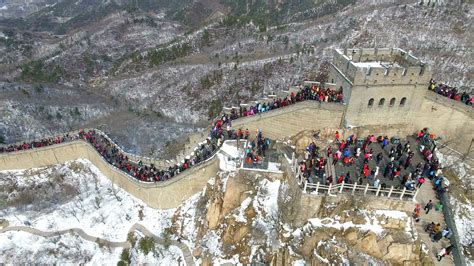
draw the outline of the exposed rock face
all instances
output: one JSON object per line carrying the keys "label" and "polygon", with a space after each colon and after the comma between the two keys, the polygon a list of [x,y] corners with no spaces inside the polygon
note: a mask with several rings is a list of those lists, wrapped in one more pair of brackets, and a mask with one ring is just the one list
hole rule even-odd
{"label": "exposed rock face", "polygon": [[229,178],[227,182],[226,189],[223,200],[222,209],[222,216],[225,216],[240,205],[243,200],[248,196],[243,193],[252,189],[241,179],[235,178]]}
{"label": "exposed rock face", "polygon": [[227,219],[226,227],[224,231],[224,233],[222,239],[225,244],[230,244],[230,245],[238,243],[244,239],[250,232],[251,228],[250,224],[244,223],[240,223],[236,221],[233,219]]}
{"label": "exposed rock face", "polygon": [[394,241],[393,237],[390,234],[386,236],[383,239],[378,242],[379,248],[382,253],[382,254],[386,254],[388,248]]}
{"label": "exposed rock face", "polygon": [[366,235],[363,239],[359,240],[355,247],[360,250],[372,256],[377,258],[381,258],[382,257],[382,253],[379,246],[377,242],[377,237],[374,232],[370,232],[366,234]]}
{"label": "exposed rock face", "polygon": [[410,261],[415,261],[419,260],[419,254],[414,253],[414,245],[410,244],[392,243],[388,248],[387,252],[383,257],[383,259],[388,261],[392,263],[404,263]]}
{"label": "exposed rock face", "polygon": [[330,238],[330,236],[325,230],[321,229],[317,229],[312,232],[313,233],[306,238],[305,238],[300,250],[303,256],[307,261],[311,257],[313,253],[313,251],[315,247],[319,241],[326,240]]}
{"label": "exposed rock face", "polygon": [[303,131],[292,138],[292,143],[294,143],[295,147],[295,151],[300,154],[304,152],[309,144],[314,141],[314,139],[312,135],[315,133],[311,131]]}
{"label": "exposed rock face", "polygon": [[[404,263],[415,262],[420,260],[420,253],[416,248],[415,244],[411,243],[400,243],[394,240],[393,236],[391,234],[387,234],[383,239],[377,241],[377,236],[372,232],[368,232],[364,238],[358,241],[355,247],[357,249],[376,258],[382,259],[391,263],[397,264]],[[346,238],[348,241],[353,240],[356,235],[353,231],[346,234]]]}
{"label": "exposed rock face", "polygon": [[355,228],[351,228],[347,230],[346,229],[345,235],[344,235],[347,242],[351,245],[355,245],[357,243],[358,235],[358,230],[354,229]]}
{"label": "exposed rock face", "polygon": [[215,229],[218,227],[222,209],[222,199],[220,198],[215,198],[213,202],[210,205],[209,209],[207,213],[207,217],[208,225],[210,229]]}
{"label": "exposed rock face", "polygon": [[402,229],[406,227],[406,222],[403,220],[396,219],[392,218],[387,218],[385,224],[381,225],[385,228],[388,229]]}
{"label": "exposed rock face", "polygon": [[[405,227],[410,218],[402,213],[377,213],[366,208],[371,202],[366,199],[352,198],[319,198],[317,207],[312,201],[305,202],[308,198],[301,197],[287,198],[288,194],[298,184],[293,184],[284,173],[281,177],[266,176],[255,174],[251,177],[246,171],[230,176],[223,175],[208,184],[203,197],[199,201],[199,208],[205,211],[195,217],[198,225],[193,254],[194,258],[201,258],[203,265],[215,263],[221,259],[235,263],[249,264],[255,262],[291,264],[294,260],[302,260],[316,264],[327,263],[340,264],[348,260],[356,264],[366,264],[369,260],[376,263],[405,264],[415,263],[421,259],[420,248],[414,241]],[[319,210],[308,217],[293,214],[305,212],[314,207]]]}
{"label": "exposed rock face", "polygon": [[295,145],[295,149],[297,153],[301,153],[305,151],[306,147],[312,142],[315,142],[316,145],[324,149],[327,145],[328,141],[332,141],[334,137],[334,133],[336,129],[332,129],[324,128],[326,129],[322,129],[319,133],[319,139],[317,139],[313,136],[318,133],[317,132],[308,130],[300,132],[300,133],[296,135],[291,138],[291,142]]}
{"label": "exposed rock face", "polygon": [[[224,254],[226,259],[237,257],[239,263],[248,264],[256,260],[252,251],[257,243],[260,255],[259,262],[273,259],[272,249],[267,246],[279,239],[276,220],[280,219],[277,205],[280,180],[271,181],[263,176],[249,176],[245,174],[226,175],[225,179],[217,178],[207,186],[204,194],[199,201],[200,208],[204,210],[195,220],[197,224],[196,242],[199,243],[193,251],[193,256],[203,259],[203,264],[216,261],[210,260],[205,256],[220,256]],[[214,239],[218,238],[218,250],[209,242],[210,238]]]}

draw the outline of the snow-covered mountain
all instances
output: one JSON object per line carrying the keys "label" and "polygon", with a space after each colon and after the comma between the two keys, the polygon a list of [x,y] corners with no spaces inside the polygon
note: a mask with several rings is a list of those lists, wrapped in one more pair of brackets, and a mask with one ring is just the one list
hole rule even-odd
{"label": "snow-covered mountain", "polygon": [[[120,1],[72,1],[66,0],[41,8],[22,18],[0,18],[0,77],[3,89],[7,94],[1,93],[0,132],[9,143],[32,137],[30,131],[15,125],[25,117],[37,137],[86,126],[102,126],[128,150],[146,154],[159,150],[169,138],[155,138],[151,145],[144,140],[153,138],[153,130],[148,130],[149,123],[156,130],[167,121],[175,134],[168,135],[178,140],[182,136],[179,132],[193,131],[191,123],[202,122],[201,126],[223,106],[254,99],[306,79],[323,79],[334,47],[399,47],[410,51],[431,65],[435,79],[467,90],[472,88],[472,28],[473,4],[455,1],[376,0],[344,1],[340,0],[304,1],[297,5],[291,1],[219,1],[215,0],[147,1],[124,2]],[[143,131],[143,141],[122,133],[123,121],[133,121],[133,129]],[[66,95],[82,95],[79,100],[51,97],[48,91],[64,91]],[[81,116],[69,117],[70,110],[78,108]],[[94,103],[96,98],[103,98],[101,106]],[[81,110],[90,110],[91,114],[86,115]],[[4,4],[9,5],[14,2],[4,0]]]}

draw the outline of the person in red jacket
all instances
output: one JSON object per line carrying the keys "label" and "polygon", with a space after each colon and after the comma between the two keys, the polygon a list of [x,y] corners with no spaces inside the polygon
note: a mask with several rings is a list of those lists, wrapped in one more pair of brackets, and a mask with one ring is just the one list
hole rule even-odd
{"label": "person in red jacket", "polygon": [[340,136],[340,134],[337,130],[335,133],[335,138],[336,142],[339,142]]}
{"label": "person in red jacket", "polygon": [[425,183],[425,179],[422,175],[418,180],[417,184],[417,188],[419,188]]}
{"label": "person in red jacket", "polygon": [[344,177],[345,176],[341,175],[338,177],[337,184],[341,184],[343,182],[344,178]]}

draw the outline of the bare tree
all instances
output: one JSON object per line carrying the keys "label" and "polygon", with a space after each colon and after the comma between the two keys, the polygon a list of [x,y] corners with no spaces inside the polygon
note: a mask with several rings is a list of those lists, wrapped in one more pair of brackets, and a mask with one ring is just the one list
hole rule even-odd
{"label": "bare tree", "polygon": [[115,186],[115,184],[111,181],[110,191],[114,197],[115,197],[118,202],[120,202],[123,200],[119,197],[121,196],[118,196],[118,190]]}
{"label": "bare tree", "polygon": [[70,206],[66,206],[68,207],[60,208],[60,210],[66,215],[64,216],[72,215],[79,223],[80,221],[77,215],[77,211],[75,210],[76,209]]}
{"label": "bare tree", "polygon": [[94,206],[96,209],[100,209],[102,200],[102,197],[98,196],[96,196],[94,202]]}
{"label": "bare tree", "polygon": [[75,207],[82,211],[83,215],[85,213],[85,209],[84,207],[83,200],[82,198],[78,196],[78,200],[77,201],[73,201]]}

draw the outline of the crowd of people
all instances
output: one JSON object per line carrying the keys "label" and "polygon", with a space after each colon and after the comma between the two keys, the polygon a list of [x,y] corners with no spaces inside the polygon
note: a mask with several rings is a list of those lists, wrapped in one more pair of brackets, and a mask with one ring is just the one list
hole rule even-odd
{"label": "crowd of people", "polygon": [[96,130],[80,131],[76,133],[70,133],[60,136],[52,137],[30,142],[24,142],[20,144],[14,144],[6,146],[0,146],[0,153],[28,150],[35,148],[39,148],[77,140],[82,140],[87,142],[94,147],[97,152],[109,163],[120,170],[138,180],[146,182],[152,182],[165,181],[194,166],[210,158],[218,149],[226,139],[245,139],[249,141],[246,157],[250,159],[253,164],[261,161],[270,144],[270,140],[263,137],[262,132],[258,131],[255,139],[251,139],[249,130],[240,128],[237,130],[232,130],[232,121],[228,114],[222,114],[215,121],[207,139],[192,151],[191,156],[187,156],[184,160],[165,169],[159,169],[153,164],[148,165],[140,161],[134,161],[104,134]]}
{"label": "crowd of people", "polygon": [[269,102],[259,102],[254,105],[249,107],[245,107],[235,108],[231,110],[230,115],[230,119],[233,120],[242,117],[251,116],[256,114],[261,113],[280,108],[299,102],[308,100],[312,100],[322,102],[343,102],[343,95],[342,90],[332,90],[329,88],[325,88],[315,85],[311,87],[307,86],[302,88],[296,92],[291,92],[287,97],[281,98],[276,98]]}
{"label": "crowd of people", "polygon": [[137,162],[133,161],[102,133],[95,130],[90,130],[86,131],[82,130],[77,133],[71,133],[63,135],[30,142],[25,142],[21,144],[5,146],[0,147],[0,153],[27,150],[34,148],[39,148],[56,144],[77,140],[83,140],[91,144],[100,155],[109,163],[124,172],[138,180],[147,182],[164,181],[193,166],[209,158],[217,148],[218,139],[209,137],[205,143],[196,148],[192,155],[183,160],[184,162],[176,164],[166,169],[157,169],[153,164],[147,165],[140,161]]}
{"label": "crowd of people", "polygon": [[[394,137],[390,139],[386,136],[379,136],[369,135],[365,138],[359,139],[355,136],[351,135],[346,139],[341,139],[340,132],[335,132],[335,144],[329,146],[323,151],[313,142],[307,146],[304,161],[300,162],[300,172],[308,182],[328,185],[329,183],[338,184],[343,182],[347,184],[356,182],[360,184],[368,183],[372,186],[386,188],[388,182],[392,183],[398,179],[400,185],[395,188],[405,188],[408,190],[414,190],[422,186],[426,181],[426,176],[431,179],[440,178],[439,162],[430,155],[428,160],[425,164],[421,163],[414,165],[413,160],[415,153],[409,141],[403,145],[398,138]],[[342,173],[336,177],[330,176],[326,176],[326,168],[329,160],[332,165],[342,164],[346,174]],[[361,171],[355,171],[357,176],[351,176],[350,168],[357,168],[358,165]],[[379,145],[380,147],[378,154],[373,151],[377,148],[373,145]],[[421,134],[420,138],[425,138],[428,132]]]}
{"label": "crowd of people", "polygon": [[263,164],[263,160],[266,155],[266,152],[269,148],[271,143],[269,138],[263,137],[262,133],[259,129],[257,133],[256,139],[250,140],[245,150],[245,161],[248,165],[252,165],[254,166]]}
{"label": "crowd of people", "polygon": [[474,104],[474,96],[471,96],[469,93],[465,92],[459,92],[457,88],[453,87],[447,85],[442,83],[438,83],[432,79],[431,78],[430,83],[428,89],[446,97],[447,97],[456,101],[459,101],[466,104],[467,105],[473,106]]}
{"label": "crowd of people", "polygon": [[[440,165],[433,152],[435,146],[433,144],[436,137],[427,127],[416,133],[417,142],[412,145],[409,141],[402,143],[400,139],[395,137],[379,136],[369,135],[365,138],[359,139],[352,134],[345,140],[337,130],[334,135],[334,143],[322,149],[313,142],[306,147],[303,160],[299,163],[300,174],[309,184],[318,182],[323,185],[347,183],[367,183],[375,187],[386,188],[388,183],[399,182],[398,188],[405,188],[410,191],[421,188],[425,182],[431,184],[439,197],[448,190],[449,181],[444,177]],[[443,238],[450,239],[453,234],[452,230],[446,226],[442,227],[440,223],[432,222],[426,225],[425,230],[434,242],[438,242]],[[422,211],[422,204],[417,204],[412,215],[415,222],[420,222],[422,215],[426,215],[433,210],[440,212],[444,209],[441,201],[428,200]],[[440,250],[436,255],[439,261],[450,253],[455,246],[451,245]],[[326,178],[328,164],[338,166],[335,179],[331,174]],[[415,164],[413,160],[416,151],[417,143],[423,161]],[[352,167],[355,171],[348,171]],[[357,176],[350,176],[355,172]],[[358,172],[357,165],[361,166]],[[381,151],[375,154],[375,150]]]}
{"label": "crowd of people", "polygon": [[[443,228],[441,224],[439,223],[431,222],[426,225],[425,230],[429,235],[432,241],[434,242],[438,242],[443,238],[445,238],[449,240],[453,234],[452,230],[447,226]],[[451,244],[451,245],[441,249],[437,254],[437,260],[441,262],[442,258],[450,254],[452,250],[455,246]]]}
{"label": "crowd of people", "polygon": [[62,136],[60,136],[52,137],[30,142],[24,142],[20,144],[14,144],[6,146],[0,146],[0,153],[12,152],[17,151],[27,150],[35,148],[39,148],[49,146],[79,139],[79,135],[75,134],[66,134]]}

